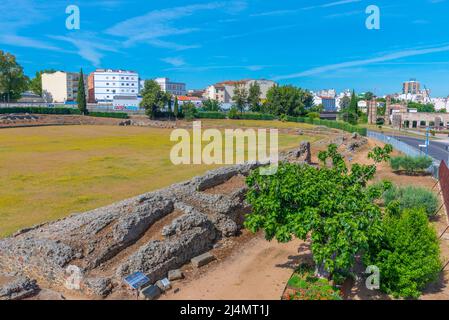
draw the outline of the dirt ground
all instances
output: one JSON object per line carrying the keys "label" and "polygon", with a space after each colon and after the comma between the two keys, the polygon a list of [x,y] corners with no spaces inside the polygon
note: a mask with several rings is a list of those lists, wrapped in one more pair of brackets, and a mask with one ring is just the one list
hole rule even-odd
{"label": "dirt ground", "polygon": [[[176,282],[173,289],[168,294],[163,296],[161,300],[218,300],[222,299],[231,300],[279,300],[285,287],[287,281],[300,261],[309,258],[309,252],[302,249],[304,244],[299,239],[286,244],[281,244],[275,241],[269,242],[264,239],[262,233],[252,236],[246,235],[242,237],[249,237],[250,241],[242,241],[234,248],[232,253],[225,259],[219,259],[197,274],[192,271],[186,271],[186,279],[180,282]],[[175,293],[178,288],[179,292]]]}

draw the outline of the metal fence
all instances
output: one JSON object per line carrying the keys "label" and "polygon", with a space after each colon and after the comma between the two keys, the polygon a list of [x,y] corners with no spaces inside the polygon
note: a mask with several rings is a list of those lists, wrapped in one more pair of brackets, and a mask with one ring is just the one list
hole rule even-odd
{"label": "metal fence", "polygon": [[[407,144],[392,137],[385,135],[381,133],[372,131],[367,131],[367,137],[375,139],[379,141],[388,144],[392,144],[393,148],[409,156],[416,157],[425,155],[423,152]],[[436,180],[439,176],[439,170],[441,161],[435,159],[429,156],[433,160],[433,164],[428,170]]]}

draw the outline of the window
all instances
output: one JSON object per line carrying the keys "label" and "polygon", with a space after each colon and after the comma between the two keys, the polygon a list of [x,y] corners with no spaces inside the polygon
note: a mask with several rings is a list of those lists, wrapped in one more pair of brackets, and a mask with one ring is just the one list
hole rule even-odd
{"label": "window", "polygon": [[106,83],[107,86],[109,86],[109,83]]}

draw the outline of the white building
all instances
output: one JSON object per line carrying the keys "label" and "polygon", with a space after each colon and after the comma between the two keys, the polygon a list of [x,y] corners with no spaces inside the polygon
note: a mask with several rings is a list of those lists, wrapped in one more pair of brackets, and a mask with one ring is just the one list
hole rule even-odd
{"label": "white building", "polygon": [[[79,79],[80,75],[79,73],[58,71],[53,73],[46,73],[42,74],[42,93],[43,98],[46,102],[55,103],[61,103],[72,102],[76,100],[78,92]],[[87,77],[85,76],[84,82],[86,86],[85,90],[87,95]]]}
{"label": "white building", "polygon": [[225,104],[232,103],[232,99],[234,95],[235,86],[240,85],[244,86],[247,91],[249,91],[250,86],[257,82],[259,84],[261,91],[261,100],[265,100],[269,89],[270,89],[277,84],[273,81],[267,80],[259,80],[245,79],[247,80],[232,81],[228,81],[222,82],[209,86],[204,93],[204,97],[207,99],[216,100],[220,102]]}
{"label": "white building", "polygon": [[102,69],[98,69],[89,75],[89,102],[94,103],[113,103],[114,97],[118,96],[137,97],[139,94],[139,74],[133,71],[120,70]]}
{"label": "white building", "polygon": [[185,96],[187,93],[186,88],[186,84],[184,83],[177,82],[173,82],[168,78],[156,78],[155,80],[159,85],[161,87],[162,91],[169,93],[175,96]]}

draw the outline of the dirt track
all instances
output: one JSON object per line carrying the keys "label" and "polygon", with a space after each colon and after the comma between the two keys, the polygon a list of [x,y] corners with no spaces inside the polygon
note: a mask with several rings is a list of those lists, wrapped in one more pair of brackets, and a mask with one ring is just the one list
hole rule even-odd
{"label": "dirt track", "polygon": [[296,240],[286,244],[280,244],[275,241],[269,242],[264,239],[263,234],[259,234],[238,248],[226,260],[217,262],[201,275],[197,277],[193,277],[175,285],[174,289],[180,288],[179,292],[175,294],[173,289],[161,299],[166,300],[184,299],[189,300],[221,299],[240,300],[279,300],[286,284],[294,269],[298,266],[298,262],[308,256],[306,249],[302,248],[302,242]]}

